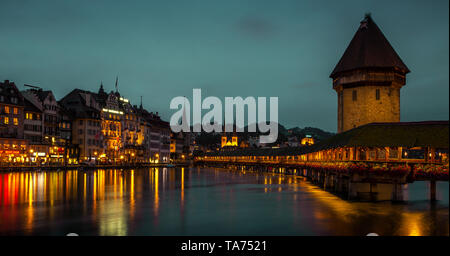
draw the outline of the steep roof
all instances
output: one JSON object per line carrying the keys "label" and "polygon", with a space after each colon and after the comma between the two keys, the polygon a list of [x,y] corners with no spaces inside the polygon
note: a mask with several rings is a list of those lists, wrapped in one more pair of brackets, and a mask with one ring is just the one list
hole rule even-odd
{"label": "steep roof", "polygon": [[333,78],[336,77],[338,73],[349,71],[361,68],[392,68],[397,69],[406,74],[410,72],[379,28],[373,20],[370,15],[366,15],[365,19],[361,22],[360,26],[340,60],[329,77]]}
{"label": "steep roof", "polygon": [[25,111],[33,112],[38,113],[42,113],[42,111],[35,105],[29,100],[28,99],[24,97],[24,101]]}
{"label": "steep roof", "polygon": [[48,95],[52,93],[53,92],[49,91],[37,90],[36,93],[39,98],[41,102],[45,102],[44,101],[48,96]]}
{"label": "steep roof", "polygon": [[[14,82],[10,82],[9,80],[5,80],[4,82],[0,82],[0,96],[4,96],[2,97],[2,101],[1,103],[23,106],[24,104],[24,98],[23,96],[16,86]],[[18,101],[13,101],[14,98],[18,99],[16,100]]]}
{"label": "steep roof", "polygon": [[336,135],[327,140],[323,141],[321,147],[325,149],[327,148],[350,147],[362,146],[363,147],[400,147],[425,147],[448,148],[449,144],[449,121],[426,121],[422,122],[409,122],[387,123],[370,123]]}

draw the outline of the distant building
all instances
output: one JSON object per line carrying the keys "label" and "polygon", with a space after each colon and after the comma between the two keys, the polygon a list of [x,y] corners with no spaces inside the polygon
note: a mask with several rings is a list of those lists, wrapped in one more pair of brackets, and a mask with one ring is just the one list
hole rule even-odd
{"label": "distant building", "polygon": [[301,145],[303,146],[308,145],[312,145],[314,144],[314,140],[312,136],[308,135],[305,136],[307,137],[302,138],[301,141]]}
{"label": "distant building", "polygon": [[333,89],[338,93],[338,133],[346,131],[362,125],[374,122],[400,122],[400,90],[402,86],[406,84],[406,74],[410,72],[406,65],[402,61],[378,27],[369,15],[366,15],[349,45],[342,57],[329,77],[333,79]]}
{"label": "distant building", "polygon": [[[299,145],[299,140],[297,136],[289,136],[287,140],[287,145],[290,147],[298,147]],[[287,131],[289,132],[287,133],[292,134],[292,131],[290,130]]]}
{"label": "distant building", "polygon": [[221,146],[222,148],[227,147],[238,147],[238,138],[236,134],[231,135],[233,136],[227,136],[225,133],[221,138]]}

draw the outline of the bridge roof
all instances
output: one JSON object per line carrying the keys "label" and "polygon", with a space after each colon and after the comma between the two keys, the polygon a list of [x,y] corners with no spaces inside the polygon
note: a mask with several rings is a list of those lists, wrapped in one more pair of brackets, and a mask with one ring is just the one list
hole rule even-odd
{"label": "bridge roof", "polygon": [[449,143],[449,121],[427,121],[423,122],[409,122],[387,123],[373,123],[361,126],[345,132],[336,135],[320,143],[309,146],[296,147],[253,149],[248,148],[231,151],[225,151],[209,152],[204,155],[211,156],[276,156],[299,155],[335,148],[354,147],[430,147],[442,149],[448,149]]}
{"label": "bridge roof", "polygon": [[352,147],[425,147],[444,148],[448,149],[449,131],[449,121],[427,121],[423,122],[408,122],[386,123],[373,123],[361,126],[345,132],[338,134],[323,142],[322,147],[325,148]]}

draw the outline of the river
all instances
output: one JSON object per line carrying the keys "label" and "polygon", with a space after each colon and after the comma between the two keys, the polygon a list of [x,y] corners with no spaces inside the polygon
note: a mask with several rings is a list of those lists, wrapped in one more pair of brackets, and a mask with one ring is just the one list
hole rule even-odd
{"label": "river", "polygon": [[287,175],[209,168],[150,168],[127,170],[12,172],[0,172],[0,235],[65,235],[70,232],[84,236],[89,235],[250,235],[364,235],[371,233],[382,235],[449,235],[449,182],[437,182],[437,203],[428,202],[427,182],[416,182],[405,187],[405,203],[379,202],[354,202],[345,200],[310,183],[305,178]]}

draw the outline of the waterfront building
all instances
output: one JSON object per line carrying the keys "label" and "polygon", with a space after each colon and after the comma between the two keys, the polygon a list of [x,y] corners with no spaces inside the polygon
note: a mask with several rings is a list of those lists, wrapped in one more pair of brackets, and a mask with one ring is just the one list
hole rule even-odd
{"label": "waterfront building", "polygon": [[9,80],[5,80],[4,82],[0,82],[0,137],[7,138],[16,138],[23,139],[23,122],[24,100],[22,95],[16,86],[14,82],[10,82]]}
{"label": "waterfront building", "polygon": [[170,159],[170,135],[171,131],[170,127],[169,122],[164,121],[158,116],[157,120],[154,120],[152,127],[153,127],[158,130],[159,130],[160,138],[160,154],[159,161],[163,163],[168,163]]}
{"label": "waterfront building", "polygon": [[179,160],[179,159],[183,160],[188,156],[188,152],[186,152],[185,142],[186,138],[185,134],[183,132],[177,133],[175,133],[171,132],[170,137],[170,158],[174,160]]}
{"label": "waterfront building", "polygon": [[95,97],[100,107],[101,127],[101,134],[95,135],[99,136],[102,135],[103,139],[104,154],[106,158],[115,162],[120,161],[124,161],[124,157],[121,151],[122,147],[122,121],[124,113],[120,107],[119,98],[120,100],[120,95],[117,91],[115,92],[105,93],[103,88],[103,84],[101,84],[98,94],[91,93],[93,97]]}
{"label": "waterfront building", "polygon": [[33,164],[41,164],[47,162],[47,156],[49,146],[47,144],[43,144],[43,113],[41,109],[28,99],[24,97],[24,104],[25,106],[24,110],[25,114],[24,123],[24,139],[28,141],[29,145],[29,161]]}
{"label": "waterfront building", "polygon": [[[162,120],[158,113],[149,112],[143,108],[141,100],[141,106],[132,105],[129,100],[121,96],[117,89],[117,79],[115,92],[105,93],[102,83],[97,93],[79,89],[75,89],[57,102],[52,92],[36,86],[24,85],[31,88],[20,92],[14,84],[6,80],[0,86],[0,157],[4,166],[12,163],[51,164],[69,165],[86,162],[107,163],[138,162],[168,163],[170,159],[170,136],[171,132],[169,123]],[[183,135],[184,141],[180,144],[183,154],[190,154],[190,136]]]}
{"label": "waterfront building", "polygon": [[3,82],[0,82],[0,161],[1,165],[13,163],[25,163],[28,156],[28,140],[23,139],[24,133],[24,110],[25,106],[24,99],[14,82],[10,82],[8,79]]}
{"label": "waterfront building", "polygon": [[24,123],[24,139],[29,140],[30,144],[37,145],[41,144],[43,135],[42,126],[43,128],[42,110],[37,106],[30,101],[24,97],[24,110],[25,114]]}
{"label": "waterfront building", "polygon": [[72,128],[72,144],[77,145],[79,148],[80,162],[89,161],[95,161],[103,156],[104,150],[103,136],[101,136],[102,123],[101,114],[101,109],[100,105],[96,100],[95,95],[91,92],[78,89],[75,89],[60,100],[60,104],[66,109],[73,113],[73,118],[71,126]]}
{"label": "waterfront building", "polygon": [[79,161],[80,153],[79,146],[75,144],[72,144],[72,123],[75,118],[74,113],[63,106],[59,103],[59,128],[61,141],[64,146],[64,164],[66,165],[77,164]]}
{"label": "waterfront building", "polygon": [[338,98],[338,133],[346,131],[362,125],[374,122],[400,122],[400,90],[406,83],[406,74],[410,72],[383,34],[370,15],[366,15],[342,57],[332,72],[330,76],[333,80],[333,89],[337,92]]}
{"label": "waterfront building", "polygon": [[170,127],[168,122],[163,121],[157,113],[149,112],[142,107],[142,101],[140,106],[132,105],[129,100],[120,95],[117,89],[117,78],[116,80],[116,90],[106,94],[102,83],[97,93],[76,89],[67,95],[60,101],[61,105],[71,112],[73,116],[72,124],[72,142],[80,147],[80,158],[84,161],[95,160],[102,163],[141,162],[151,162],[156,163],[169,162],[170,156]]}
{"label": "waterfront building", "polygon": [[54,163],[63,164],[65,152],[64,140],[61,140],[59,129],[59,115],[58,117],[59,106],[53,93],[49,90],[44,90],[40,87],[29,85],[24,86],[32,88],[21,92],[25,98],[42,111],[42,147],[47,146],[46,154],[47,158],[46,160],[50,163]]}
{"label": "waterfront building", "polygon": [[121,98],[121,105],[124,113],[124,117],[122,120],[122,126],[123,128],[122,137],[124,154],[128,161],[139,162],[145,161],[147,154],[145,154],[145,148],[143,144],[145,135],[145,120],[140,113],[140,110],[142,110],[142,104],[139,108],[130,104],[129,100],[125,98]]}

